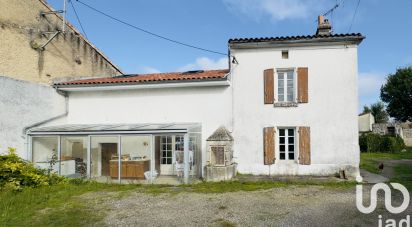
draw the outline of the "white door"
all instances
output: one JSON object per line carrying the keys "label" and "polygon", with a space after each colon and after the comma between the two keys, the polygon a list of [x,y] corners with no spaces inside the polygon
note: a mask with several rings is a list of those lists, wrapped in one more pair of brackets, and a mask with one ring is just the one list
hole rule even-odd
{"label": "white door", "polygon": [[161,151],[160,158],[160,173],[163,175],[172,175],[173,173],[173,136],[162,136],[161,139],[161,143],[160,147]]}
{"label": "white door", "polygon": [[162,175],[176,175],[177,173],[176,168],[175,170],[176,164],[176,156],[175,158],[176,151],[183,151],[184,142],[183,141],[183,136],[181,135],[175,135],[171,136],[162,136],[160,150],[161,148],[160,161],[160,171]]}

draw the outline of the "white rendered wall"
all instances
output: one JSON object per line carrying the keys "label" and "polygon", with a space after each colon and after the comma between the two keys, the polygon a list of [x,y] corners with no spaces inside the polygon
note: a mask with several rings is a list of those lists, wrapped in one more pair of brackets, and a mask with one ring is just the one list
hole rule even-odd
{"label": "white rendered wall", "polygon": [[[239,163],[238,170],[242,173],[264,174],[303,175],[307,174],[318,175],[327,175],[335,173],[341,168],[346,168],[355,176],[358,171],[359,156],[358,137],[358,123],[357,110],[358,104],[357,81],[357,50],[356,46],[345,47],[341,46],[306,48],[289,48],[289,59],[281,59],[281,49],[232,50],[231,54],[235,56],[239,64],[232,66],[232,83],[234,91],[234,122],[233,133],[235,141],[234,150],[235,161]],[[275,164],[270,166],[264,165],[263,154],[263,128],[269,126],[284,127],[309,126],[311,131],[311,165],[304,166],[296,163],[277,160]],[[308,67],[309,89],[309,104],[300,104],[296,107],[275,107],[271,105],[264,105],[263,93],[263,70],[270,68],[289,68],[292,67]]]}
{"label": "white rendered wall", "polygon": [[64,114],[66,110],[65,97],[59,94],[51,87],[46,85],[42,85],[30,82],[22,81],[6,77],[0,76],[0,153],[6,152],[8,147],[16,148],[19,155],[25,159],[29,158],[26,151],[27,149],[27,140],[22,130],[26,127],[41,122],[60,115]]}
{"label": "white rendered wall", "polygon": [[69,96],[69,113],[67,119],[67,124],[91,124],[136,123],[202,123],[202,162],[205,163],[206,154],[206,138],[212,134],[219,126],[223,125],[230,128],[232,116],[231,107],[231,88],[226,86],[220,87],[205,87],[151,89],[111,91],[75,92],[71,92]]}

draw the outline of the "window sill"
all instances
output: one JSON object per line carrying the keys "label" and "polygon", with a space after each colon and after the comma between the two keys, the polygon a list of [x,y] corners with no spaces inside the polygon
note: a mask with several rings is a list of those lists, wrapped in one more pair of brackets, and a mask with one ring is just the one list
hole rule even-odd
{"label": "window sill", "polygon": [[298,103],[296,102],[275,102],[274,105],[274,107],[298,107]]}

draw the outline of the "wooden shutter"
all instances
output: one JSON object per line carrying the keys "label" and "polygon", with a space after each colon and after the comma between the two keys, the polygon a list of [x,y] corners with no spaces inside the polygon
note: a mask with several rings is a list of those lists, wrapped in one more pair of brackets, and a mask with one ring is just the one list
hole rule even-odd
{"label": "wooden shutter", "polygon": [[264,130],[264,164],[266,165],[270,165],[275,163],[275,128],[273,127],[265,127]]}
{"label": "wooden shutter", "polygon": [[310,135],[310,127],[299,127],[299,164],[306,165],[310,165],[311,163]]}
{"label": "wooden shutter", "polygon": [[298,102],[301,103],[308,103],[308,68],[306,67],[300,67],[302,68],[298,68],[297,73],[298,79],[297,77],[298,89]]}
{"label": "wooden shutter", "polygon": [[264,104],[273,104],[274,102],[274,69],[272,68],[273,69],[268,69],[264,70]]}

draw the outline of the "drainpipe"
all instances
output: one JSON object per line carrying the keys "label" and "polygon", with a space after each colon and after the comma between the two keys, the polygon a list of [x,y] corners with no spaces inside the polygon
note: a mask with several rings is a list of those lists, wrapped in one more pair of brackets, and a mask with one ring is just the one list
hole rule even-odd
{"label": "drainpipe", "polygon": [[27,135],[29,130],[30,129],[37,126],[47,123],[62,117],[66,116],[68,113],[68,97],[67,95],[63,95],[65,96],[65,112],[56,116],[49,118],[39,122],[37,122],[28,126],[24,127],[22,133],[23,131],[23,135]]}

